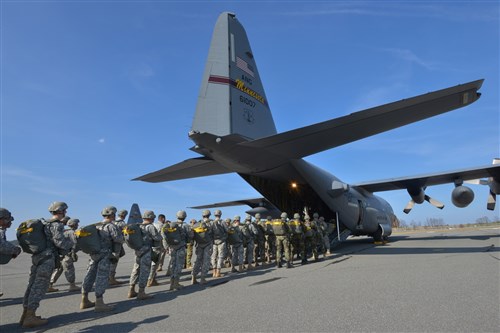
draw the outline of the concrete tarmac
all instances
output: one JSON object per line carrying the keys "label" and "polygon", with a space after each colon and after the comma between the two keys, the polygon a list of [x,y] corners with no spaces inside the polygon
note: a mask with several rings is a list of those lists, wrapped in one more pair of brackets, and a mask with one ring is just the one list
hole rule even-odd
{"label": "concrete tarmac", "polygon": [[[31,261],[29,255],[25,254],[5,265],[0,266],[1,288],[4,294],[0,299],[0,332],[38,331],[43,332],[467,332],[500,332],[500,229],[478,229],[423,232],[393,235],[389,244],[376,247],[369,238],[350,238],[324,260],[301,266],[297,260],[293,269],[279,268],[269,265],[250,272],[227,274],[230,269],[224,269],[225,276],[217,279],[209,278],[206,286],[189,286],[190,274],[186,269],[180,283],[187,287],[180,291],[168,292],[169,280],[163,271],[159,273],[160,286],[147,288],[147,292],[155,296],[152,300],[140,301],[126,298],[128,288],[127,284],[107,289],[104,302],[116,305],[114,312],[97,314],[91,309],[79,310],[80,294],[66,292],[68,285],[63,274],[58,281],[59,292],[47,294],[36,314],[49,319],[49,323],[37,329],[22,329],[18,323],[22,310],[22,297],[26,288]],[[120,280],[127,280],[132,268],[133,258],[132,251],[127,248],[127,255],[119,262],[118,275]],[[81,285],[87,262],[87,255],[80,253],[77,265],[77,284]]]}

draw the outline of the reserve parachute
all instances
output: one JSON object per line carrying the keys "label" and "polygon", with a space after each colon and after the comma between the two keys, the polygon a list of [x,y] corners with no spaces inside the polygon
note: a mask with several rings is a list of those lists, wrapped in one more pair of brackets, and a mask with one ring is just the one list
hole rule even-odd
{"label": "reserve parachute", "polygon": [[162,228],[162,231],[165,237],[167,245],[173,246],[177,245],[181,243],[182,239],[181,227],[177,226],[175,223],[171,225],[167,224]]}
{"label": "reserve parachute", "polygon": [[203,245],[208,244],[210,241],[209,228],[205,222],[201,221],[201,222],[196,223],[194,227],[192,229],[194,235],[194,239],[198,244]]}

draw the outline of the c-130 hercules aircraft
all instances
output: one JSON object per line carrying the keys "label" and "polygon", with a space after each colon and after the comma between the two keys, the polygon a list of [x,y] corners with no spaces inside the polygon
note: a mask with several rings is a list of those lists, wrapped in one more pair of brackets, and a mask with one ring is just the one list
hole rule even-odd
{"label": "c-130 hercules aircraft", "polygon": [[406,189],[412,199],[404,211],[409,212],[414,203],[421,203],[425,200],[439,208],[444,207],[441,203],[427,196],[424,191],[427,186],[454,182],[455,187],[452,193],[452,202],[459,207],[464,207],[472,202],[474,195],[470,188],[463,186],[463,182],[473,180],[490,186],[488,209],[494,210],[496,196],[500,191],[500,164],[455,171],[356,184],[346,184],[333,175],[303,160],[303,157],[466,106],[476,101],[481,96],[478,91],[484,80],[479,80],[368,109],[316,124],[281,133],[277,133],[253,54],[245,30],[234,14],[226,12],[220,15],[215,25],[198,99],[195,115],[189,137],[195,144],[190,150],[202,155],[134,179],[149,182],[160,182],[236,172],[264,197],[211,204],[191,208],[204,208],[246,205],[253,207],[246,213],[277,217],[283,211],[290,213],[301,212],[304,207],[325,217],[326,221],[335,219],[344,236],[338,235],[339,240],[349,234],[372,236],[376,242],[386,240],[392,231],[392,222],[397,218],[388,202],[372,193],[389,190]]}

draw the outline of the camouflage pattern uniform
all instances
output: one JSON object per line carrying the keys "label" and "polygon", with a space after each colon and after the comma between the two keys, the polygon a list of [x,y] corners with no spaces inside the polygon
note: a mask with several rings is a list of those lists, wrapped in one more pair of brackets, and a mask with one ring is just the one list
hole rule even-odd
{"label": "camouflage pattern uniform", "polygon": [[291,232],[291,241],[290,239],[291,247],[291,252],[292,258],[297,254],[300,256],[302,264],[307,264],[307,258],[305,252],[304,231],[304,227],[303,223],[300,219],[300,216],[297,212],[294,216],[294,219],[289,221],[289,224]]}
{"label": "camouflage pattern uniform", "polygon": [[75,271],[74,264],[78,259],[77,253],[79,249],[78,249],[76,241],[75,230],[78,229],[79,219],[71,219],[65,224],[70,228],[63,231],[65,235],[69,239],[72,244],[70,252],[66,254],[63,258],[61,262],[61,266],[56,268],[52,274],[50,281],[50,286],[49,291],[53,288],[53,284],[55,284],[61,275],[63,271],[67,280],[70,284],[69,291],[78,291],[81,289],[75,285]]}
{"label": "camouflage pattern uniform", "polygon": [[282,255],[282,251],[284,252],[285,258],[287,264],[287,268],[292,268],[292,257],[290,251],[290,232],[289,227],[287,223],[287,214],[283,212],[281,215],[281,221],[272,221],[274,235],[276,236],[276,262],[278,267],[282,267],[281,260]]}
{"label": "camouflage pattern uniform", "polygon": [[306,215],[304,224],[305,228],[304,232],[305,238],[306,251],[308,255],[311,251],[315,261],[318,261],[317,240],[317,237],[316,226],[314,222],[307,216]]}
{"label": "camouflage pattern uniform", "polygon": [[171,259],[171,281],[169,290],[177,290],[182,289],[183,286],[179,284],[180,279],[183,267],[184,267],[186,252],[186,245],[189,241],[189,227],[183,223],[186,217],[186,211],[178,211],[176,215],[178,220],[171,225],[172,228],[177,228],[180,233],[178,240],[172,241],[168,245],[170,253]]}
{"label": "camouflage pattern uniform", "polygon": [[255,214],[255,219],[252,223],[253,226],[257,233],[254,239],[254,254],[255,266],[259,266],[258,262],[260,258],[261,263],[265,263],[265,236],[264,229],[261,222],[261,217],[259,213]]}
{"label": "camouflage pattern uniform", "polygon": [[226,250],[227,228],[225,222],[221,218],[222,213],[219,209],[214,212],[215,217],[216,217],[212,224],[212,229],[214,240],[212,253],[211,258],[211,263],[214,271],[213,273],[213,277],[221,277],[221,270],[224,264],[224,260],[226,256]]}
{"label": "camouflage pattern uniform", "polygon": [[21,321],[24,328],[34,327],[46,324],[47,320],[36,317],[35,312],[48,289],[50,281],[50,277],[55,268],[56,262],[61,255],[65,255],[72,246],[71,242],[64,236],[64,224],[60,221],[64,216],[68,206],[62,202],[54,202],[49,206],[49,210],[54,216],[46,222],[44,230],[47,241],[47,245],[46,249],[37,254],[32,254],[32,264],[30,272],[28,285],[23,300],[23,306],[24,310]]}
{"label": "camouflage pattern uniform", "polygon": [[[198,222],[193,226],[192,230],[195,241],[195,248],[196,258],[192,272],[192,285],[197,283],[196,277],[201,271],[201,276],[200,283],[204,284],[206,282],[205,278],[209,270],[210,266],[211,255],[213,244],[213,231],[211,227],[212,222],[209,218],[210,214],[210,211],[204,209],[203,213],[203,219]],[[197,237],[197,229],[205,229],[203,243]]]}
{"label": "camouflage pattern uniform", "polygon": [[[152,251],[156,251],[159,257],[159,248],[161,248],[161,244],[162,238],[160,234],[153,224],[154,218],[156,217],[152,211],[145,211],[143,215],[144,222],[140,226],[141,228],[143,245],[139,250],[135,250],[135,261],[131,275],[129,284],[131,289],[134,289],[137,282],[139,286],[139,294],[137,294],[137,299],[144,299],[151,298],[151,296],[144,293],[144,290],[147,284],[151,268],[152,256]],[[148,222],[146,219],[152,220]]]}
{"label": "camouflage pattern uniform", "polygon": [[275,243],[276,245],[276,238],[274,234],[273,235],[272,222],[272,217],[268,216],[266,221],[262,221],[261,225],[263,228],[265,232],[265,252],[266,262],[270,264],[272,260],[275,256],[276,250]]}
{"label": "camouflage pattern uniform", "polygon": [[245,219],[245,225],[243,226],[244,230],[244,235],[246,239],[246,245],[244,248],[244,263],[248,264],[247,269],[250,270],[254,268],[253,264],[254,260],[254,252],[255,240],[258,234],[258,231],[252,223],[252,219],[250,215],[247,215]]}
{"label": "camouflage pattern uniform", "polygon": [[[194,240],[191,238],[189,238],[189,240],[186,245],[186,259],[185,268],[189,268],[188,269],[192,268],[192,259],[194,244]],[[191,219],[190,222],[189,227],[191,228],[197,222],[196,219]]]}
{"label": "camouflage pattern uniform", "polygon": [[[116,277],[116,271],[119,260],[119,258],[125,255],[125,250],[122,243],[119,257],[117,258],[112,258],[110,266],[109,283],[111,285],[117,285],[122,284],[127,282],[124,281],[120,281],[116,280],[115,275]],[[118,212],[118,219],[112,222],[118,229],[121,233],[124,228],[125,228],[126,224],[125,219],[128,214],[128,210],[121,210],[119,211]]]}
{"label": "camouflage pattern uniform", "polygon": [[[159,271],[160,266],[163,267],[162,261],[162,257],[164,261],[166,249],[163,245],[161,246],[157,246],[152,254],[151,267],[147,283],[147,287],[155,286],[159,285],[156,279],[157,271]],[[158,233],[161,237],[163,241],[162,228],[169,225],[166,222],[164,214],[160,214],[157,222],[153,224]]]}
{"label": "camouflage pattern uniform", "polygon": [[326,249],[324,246],[324,240],[323,242],[324,233],[326,230],[326,226],[323,226],[320,222],[318,213],[314,213],[313,216],[313,220],[316,232],[316,238],[317,250],[319,254],[323,254],[324,258],[326,253]]}
{"label": "camouflage pattern uniform", "polygon": [[[240,224],[240,216],[235,216],[233,219],[233,227],[231,231],[236,233],[235,240],[231,245],[231,256],[232,254],[231,263],[231,272],[243,272],[243,261],[244,263],[243,255],[244,251],[243,250],[243,245],[244,237],[241,231]],[[238,270],[235,269],[238,265]]]}

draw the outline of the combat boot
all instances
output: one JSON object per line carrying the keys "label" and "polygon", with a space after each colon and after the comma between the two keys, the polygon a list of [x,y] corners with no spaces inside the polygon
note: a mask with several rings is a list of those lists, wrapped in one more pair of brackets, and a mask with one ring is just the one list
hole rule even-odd
{"label": "combat boot", "polygon": [[115,276],[113,274],[111,277],[110,275],[108,282],[109,280],[109,285],[113,286],[115,285],[119,285],[125,283],[124,281],[120,281],[116,280]]}
{"label": "combat boot", "polygon": [[79,287],[73,282],[72,284],[71,282],[68,290],[70,292],[80,291],[81,288]]}
{"label": "combat boot", "polygon": [[236,273],[237,271],[234,265],[232,265],[231,270],[232,273]]}
{"label": "combat boot", "polygon": [[95,305],[95,303],[90,301],[88,298],[88,293],[82,293],[82,299],[80,305],[80,309],[84,309],[94,307]]}
{"label": "combat boot", "polygon": [[137,300],[145,300],[153,298],[153,296],[145,293],[145,288],[139,288],[139,291],[137,295]]}
{"label": "combat boot", "polygon": [[291,262],[287,262],[287,266],[285,267],[289,268],[293,268],[294,267],[292,263]]}
{"label": "combat boot", "polygon": [[244,270],[243,265],[240,264],[238,270],[239,273],[242,273]]}
{"label": "combat boot", "polygon": [[157,269],[157,272],[159,272],[163,270],[162,268],[164,267],[160,264]]}
{"label": "combat boot", "polygon": [[174,289],[176,290],[180,290],[185,286],[180,285],[179,282],[179,278],[176,278],[174,281]]}
{"label": "combat boot", "polygon": [[193,275],[191,280],[191,284],[193,285],[198,284],[198,282],[195,276]]}
{"label": "combat boot", "polygon": [[103,298],[104,297],[96,297],[95,308],[95,312],[108,312],[113,310],[114,308],[113,306],[107,305],[104,303]]}
{"label": "combat boot", "polygon": [[26,317],[27,309],[26,307],[23,307],[23,312],[19,322],[20,325],[22,325],[25,318]]}
{"label": "combat boot", "polygon": [[156,281],[157,280],[153,278],[153,279],[148,280],[147,285],[147,287],[157,286],[160,284]]}
{"label": "combat boot", "polygon": [[27,309],[26,308],[26,313],[22,324],[22,328],[32,328],[44,325],[48,323],[48,319],[43,319],[35,314],[35,310]]}
{"label": "combat boot", "polygon": [[171,291],[175,289],[175,279],[173,278],[171,278],[170,281],[169,291]]}
{"label": "combat boot", "polygon": [[53,287],[53,283],[50,283],[49,286],[48,290],[46,291],[50,293],[51,292],[56,292],[60,290],[58,289]]}
{"label": "combat boot", "polygon": [[130,286],[129,290],[128,295],[127,297],[129,298],[133,298],[137,297],[138,294],[137,293],[135,290],[135,283],[134,285],[130,285]]}
{"label": "combat boot", "polygon": [[200,279],[200,284],[203,285],[207,283],[207,282],[204,276],[203,275]]}
{"label": "combat boot", "polygon": [[302,258],[301,264],[306,265],[304,264],[308,264],[308,261],[305,257],[303,260]]}
{"label": "combat boot", "polygon": [[248,263],[247,270],[249,271],[254,269],[254,266],[250,263],[249,265]]}

